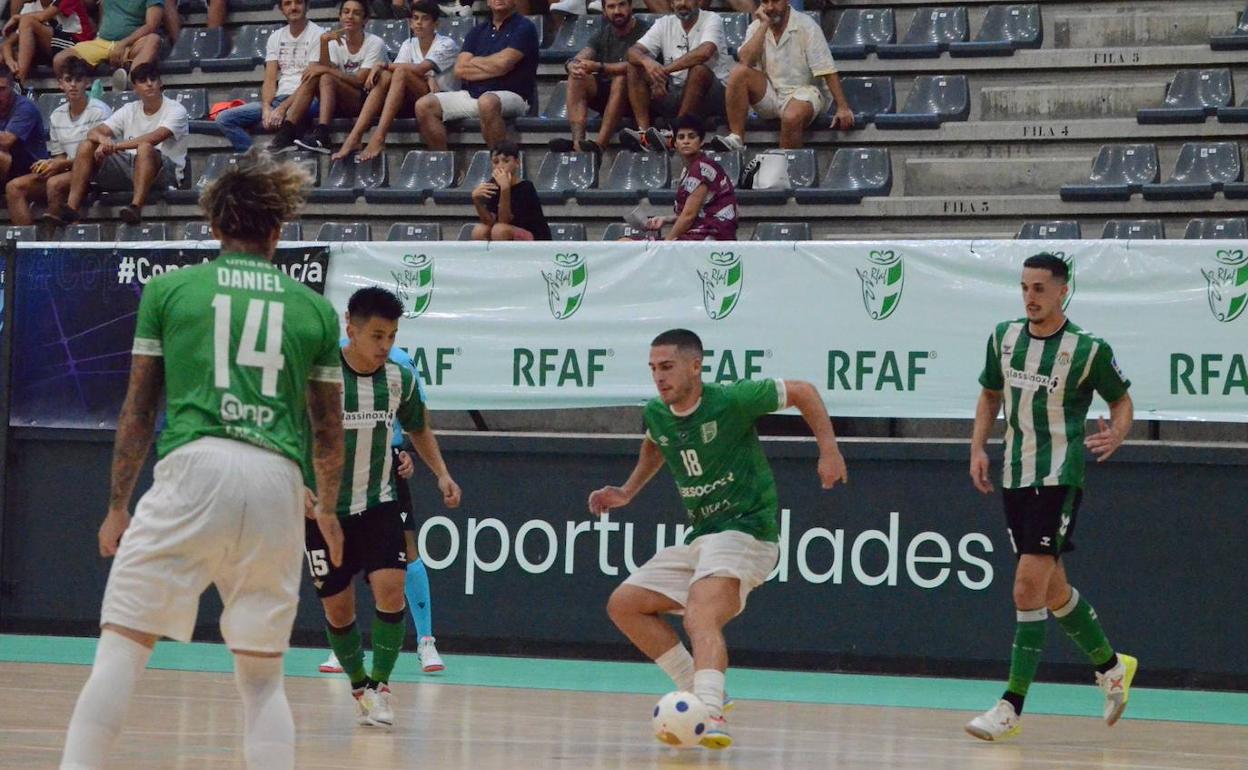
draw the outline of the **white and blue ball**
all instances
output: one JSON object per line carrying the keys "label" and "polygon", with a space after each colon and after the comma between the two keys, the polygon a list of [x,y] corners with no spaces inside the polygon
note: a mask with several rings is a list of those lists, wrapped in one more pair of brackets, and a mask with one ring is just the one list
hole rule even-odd
{"label": "white and blue ball", "polygon": [[660,699],[653,710],[653,727],[657,739],[667,745],[679,748],[690,748],[697,747],[708,726],[709,711],[703,702],[693,693],[677,691],[666,694]]}

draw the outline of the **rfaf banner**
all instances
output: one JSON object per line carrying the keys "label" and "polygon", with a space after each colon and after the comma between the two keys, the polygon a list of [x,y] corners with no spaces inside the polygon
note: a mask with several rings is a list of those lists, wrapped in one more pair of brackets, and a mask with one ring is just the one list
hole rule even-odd
{"label": "rfaf banner", "polygon": [[396,291],[406,306],[398,343],[412,352],[435,409],[554,408],[638,404],[654,394],[647,370],[648,342],[665,328],[686,327],[700,334],[707,349],[704,367],[707,380],[782,377],[810,380],[820,388],[831,412],[839,416],[960,418],[972,416],[988,338],[997,322],[1024,316],[1019,285],[1023,259],[1045,250],[1062,257],[1072,268],[1067,314],[1078,324],[1112,344],[1118,365],[1130,379],[1139,417],[1248,422],[1248,261],[1245,242],[1085,241],[911,241],[822,243],[533,243],[488,247],[478,243],[359,243],[334,245],[326,294],[341,311],[355,288],[376,284]]}

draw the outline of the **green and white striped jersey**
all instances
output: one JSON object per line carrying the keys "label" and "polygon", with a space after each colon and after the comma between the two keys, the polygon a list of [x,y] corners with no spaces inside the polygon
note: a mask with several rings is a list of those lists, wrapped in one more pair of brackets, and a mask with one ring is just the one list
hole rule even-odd
{"label": "green and white striped jersey", "polygon": [[1125,396],[1130,384],[1117,365],[1109,344],[1068,321],[1056,333],[1041,339],[1030,334],[1026,318],[999,324],[988,341],[985,365],[978,381],[985,389],[1003,391],[1006,422],[1002,486],[1006,489],[1064,485],[1082,487],[1085,478],[1084,449],[1085,424],[1094,391],[1109,404]]}
{"label": "green and white striped jersey", "polygon": [[381,503],[396,500],[392,478],[391,428],[396,418],[404,431],[420,431],[425,426],[425,404],[415,371],[390,358],[380,369],[370,374],[361,374],[352,369],[343,356],[342,361],[343,385],[344,465],[337,509],[338,516],[358,514]]}

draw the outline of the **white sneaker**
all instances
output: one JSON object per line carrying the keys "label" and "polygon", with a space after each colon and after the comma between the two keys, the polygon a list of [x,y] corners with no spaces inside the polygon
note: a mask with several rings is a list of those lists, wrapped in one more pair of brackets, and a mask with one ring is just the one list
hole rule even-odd
{"label": "white sneaker", "polygon": [[987,741],[995,741],[1002,740],[1016,736],[1021,732],[1021,718],[1010,703],[1001,699],[994,707],[983,714],[974,718],[965,725],[966,732],[975,737]]}
{"label": "white sneaker", "polygon": [[1120,719],[1127,705],[1130,687],[1138,666],[1138,660],[1130,655],[1117,653],[1118,661],[1116,666],[1103,674],[1096,672],[1096,680],[1105,695],[1106,701],[1103,714],[1107,725],[1112,726]]}
{"label": "white sneaker", "polygon": [[452,17],[457,16],[473,16],[473,9],[471,5],[465,5],[455,2],[443,3],[438,6],[444,15]]}
{"label": "white sneaker", "polygon": [[422,672],[431,673],[445,670],[445,665],[438,652],[435,645],[436,639],[432,636],[425,636],[420,638],[418,644],[417,653],[421,663]]}
{"label": "white sneaker", "polygon": [[730,747],[734,741],[728,731],[726,720],[722,714],[717,716],[710,716],[707,720],[707,728],[699,742],[702,747],[714,750],[721,750]]}
{"label": "white sneaker", "polygon": [[370,708],[372,704],[372,697],[370,694],[374,691],[366,687],[359,690],[353,690],[352,694],[357,706],[357,724],[367,726],[372,724],[369,715]]}
{"label": "white sneaker", "polygon": [[392,727],[394,720],[394,715],[391,700],[391,690],[386,684],[380,684],[375,688],[371,686],[367,687],[359,699],[361,703],[366,709],[365,721],[361,723],[375,726]]}
{"label": "white sneaker", "polygon": [[318,666],[318,670],[322,673],[343,673],[343,669],[335,654],[331,651],[328,658]]}
{"label": "white sneaker", "polygon": [[602,0],[591,0],[587,5],[587,11],[595,13],[603,13],[603,5]]}
{"label": "white sneaker", "polygon": [[713,137],[707,144],[708,148],[714,150],[724,152],[741,151],[745,150],[746,146],[743,140],[738,135],[730,133],[726,135],[718,136]]}

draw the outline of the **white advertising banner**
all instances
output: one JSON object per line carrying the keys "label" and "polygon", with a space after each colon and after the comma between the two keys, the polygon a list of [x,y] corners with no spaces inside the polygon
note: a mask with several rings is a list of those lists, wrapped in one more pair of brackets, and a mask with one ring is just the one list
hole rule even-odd
{"label": "white advertising banner", "polygon": [[[647,365],[649,341],[665,329],[683,327],[699,333],[707,350],[704,366],[706,380],[775,377],[809,380],[820,389],[833,416],[958,418],[973,417],[987,340],[997,322],[1024,316],[1019,283],[1024,258],[1047,250],[1064,258],[1073,270],[1067,314],[1076,323],[1110,343],[1125,374],[1140,418],[1248,422],[1248,244],[1236,241],[985,241],[638,243],[556,242],[494,245],[466,242],[333,244],[326,294],[341,312],[356,288],[376,284],[395,291],[405,304],[397,342],[413,354],[433,407],[440,409],[537,409],[640,404],[654,395]],[[1107,412],[1098,399],[1093,413]]]}

